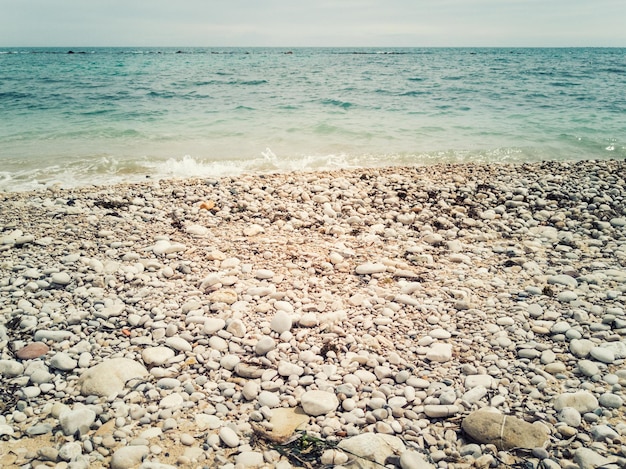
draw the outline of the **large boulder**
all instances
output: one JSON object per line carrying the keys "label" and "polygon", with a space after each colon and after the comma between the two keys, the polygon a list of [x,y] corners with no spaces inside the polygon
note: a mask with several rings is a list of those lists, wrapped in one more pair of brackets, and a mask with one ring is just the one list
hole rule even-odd
{"label": "large boulder", "polygon": [[499,450],[508,450],[514,448],[523,448],[530,449],[544,446],[549,439],[548,428],[544,425],[537,422],[532,424],[518,418],[505,415],[489,409],[481,409],[468,415],[462,422],[462,428],[471,438],[480,443],[487,444],[494,444]]}
{"label": "large boulder", "polygon": [[149,374],[147,370],[142,364],[130,359],[122,358],[115,358],[106,360],[99,364],[86,370],[80,378],[79,383],[81,387],[81,394],[85,396],[94,395],[106,397],[122,391],[125,387],[127,382],[133,379],[141,378]]}

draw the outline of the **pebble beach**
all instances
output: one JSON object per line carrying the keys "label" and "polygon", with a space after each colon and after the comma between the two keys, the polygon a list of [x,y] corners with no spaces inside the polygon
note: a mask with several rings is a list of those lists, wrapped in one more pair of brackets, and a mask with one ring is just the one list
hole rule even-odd
{"label": "pebble beach", "polygon": [[148,180],[144,183],[67,189],[57,185],[31,192],[0,193],[0,468],[283,468],[300,467],[446,469],[501,467],[559,469],[626,468],[626,160],[518,164],[449,164],[171,180]]}

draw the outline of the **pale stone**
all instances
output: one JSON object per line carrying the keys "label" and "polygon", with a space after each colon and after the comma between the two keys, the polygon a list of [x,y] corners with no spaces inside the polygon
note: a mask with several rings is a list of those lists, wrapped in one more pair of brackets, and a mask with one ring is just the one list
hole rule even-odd
{"label": "pale stone", "polygon": [[319,390],[312,390],[304,393],[301,397],[301,404],[304,411],[307,415],[316,416],[323,415],[335,411],[339,404],[337,396],[333,393]]}
{"label": "pale stone", "polygon": [[192,349],[192,345],[186,340],[180,337],[168,337],[165,342],[167,346],[177,351],[184,352],[190,352]]}
{"label": "pale stone", "polygon": [[113,394],[121,392],[129,381],[142,378],[149,374],[144,366],[134,360],[123,358],[115,358],[106,360],[99,364],[86,370],[81,376],[79,382],[82,396],[94,395],[101,396],[109,396]]}
{"label": "pale stone", "polygon": [[77,433],[81,435],[86,434],[89,429],[90,425],[94,423],[96,418],[96,413],[87,407],[79,406],[74,409],[62,412],[58,418],[64,434],[70,436]]}
{"label": "pale stone", "polygon": [[225,426],[220,429],[219,434],[220,439],[227,447],[232,448],[239,446],[240,441],[238,436],[236,432],[232,428]]}
{"label": "pale stone", "polygon": [[148,455],[150,451],[148,445],[139,445],[135,446],[125,446],[118,449],[113,453],[111,460],[111,469],[130,469],[140,464],[144,458]]}
{"label": "pale stone", "polygon": [[594,395],[587,391],[580,391],[572,393],[563,393],[558,396],[554,402],[554,409],[559,411],[566,407],[571,407],[582,413],[591,412],[598,408],[599,403]]}
{"label": "pale stone", "polygon": [[386,265],[382,263],[367,262],[358,266],[357,266],[355,270],[356,274],[363,275],[367,275],[377,273],[382,273],[386,271]]}
{"label": "pale stone", "polygon": [[372,433],[362,433],[362,434],[341,440],[337,447],[347,453],[349,461],[342,466],[348,469],[378,469],[386,464],[388,458],[400,455],[406,451],[406,447],[400,438],[391,435]]}
{"label": "pale stone", "polygon": [[487,409],[481,409],[471,413],[462,421],[462,428],[469,436],[480,443],[489,444],[493,444],[498,448],[505,451],[514,448],[524,448],[531,449],[537,447],[543,447],[549,439],[549,435],[547,427],[541,424],[532,424],[518,418],[501,414]]}
{"label": "pale stone", "polygon": [[433,343],[430,347],[426,354],[427,359],[432,362],[446,362],[452,360],[452,345],[447,343]]}
{"label": "pale stone", "polygon": [[163,346],[159,346],[155,347],[149,347],[143,350],[141,354],[144,362],[148,365],[160,366],[166,363],[175,356],[175,352],[171,348]]}
{"label": "pale stone", "polygon": [[292,325],[292,319],[286,311],[278,310],[274,316],[271,321],[270,326],[273,331],[279,334],[287,331],[291,329]]}

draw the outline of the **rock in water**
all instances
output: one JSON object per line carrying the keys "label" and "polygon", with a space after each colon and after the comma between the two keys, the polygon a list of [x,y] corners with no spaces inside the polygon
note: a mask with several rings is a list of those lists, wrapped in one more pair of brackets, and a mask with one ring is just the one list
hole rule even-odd
{"label": "rock in water", "polygon": [[546,427],[540,424],[532,424],[512,416],[508,416],[492,411],[484,409],[473,412],[464,419],[462,423],[462,429],[472,438],[478,442],[486,444],[493,444],[501,450],[508,450],[514,448],[524,448],[531,449],[537,447],[543,447],[548,440],[548,431]]}

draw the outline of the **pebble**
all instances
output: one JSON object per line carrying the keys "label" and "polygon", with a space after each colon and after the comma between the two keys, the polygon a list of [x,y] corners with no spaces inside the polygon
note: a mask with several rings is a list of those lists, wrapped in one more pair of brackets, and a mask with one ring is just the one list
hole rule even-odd
{"label": "pebble", "polygon": [[292,326],[292,320],[289,314],[285,311],[279,310],[274,316],[271,321],[270,326],[273,331],[279,334],[290,330]]}
{"label": "pebble", "polygon": [[175,356],[175,351],[169,347],[161,346],[155,347],[149,347],[144,349],[141,354],[143,360],[146,365],[153,365],[157,366],[162,365],[166,363]]}
{"label": "pebble", "polygon": [[586,412],[591,412],[597,408],[598,408],[598,400],[594,395],[587,391],[579,391],[577,392],[560,394],[554,401],[554,410],[560,411],[566,407],[571,407],[582,414]]}
{"label": "pebble", "polygon": [[70,410],[69,409],[61,413],[59,417],[59,422],[65,435],[73,435],[77,433],[83,435],[87,433],[90,427],[95,421],[96,417],[96,413],[92,410],[86,407],[81,406]]}
{"label": "pebble", "polygon": [[[0,289],[0,374],[7,393],[0,407],[0,466],[14,456],[21,466],[49,464],[77,469],[93,466],[169,469],[173,467],[293,467],[285,455],[253,446],[253,435],[267,445],[304,435],[332,442],[311,464],[350,467],[353,456],[340,446],[353,444],[375,468],[391,463],[402,468],[520,466],[529,462],[539,468],[591,467],[598,462],[620,464],[623,458],[616,445],[623,437],[626,342],[626,313],[621,302],[625,287],[623,235],[624,163],[616,159],[596,162],[542,162],[522,165],[437,165],[427,168],[362,168],[329,173],[244,175],[233,178],[148,181],[116,187],[46,189],[2,196]],[[7,446],[35,436],[31,453],[10,453]],[[491,410],[479,430],[471,429],[472,419],[493,406]],[[521,430],[525,441],[514,441],[510,428]],[[110,202],[116,209],[107,209],[97,201]],[[56,431],[64,441],[51,443]],[[211,210],[198,208],[209,199]],[[528,451],[508,450],[519,444]]]}
{"label": "pebble", "polygon": [[316,416],[328,414],[336,409],[339,405],[339,401],[334,393],[318,390],[312,390],[304,393],[301,397],[301,404],[304,411],[307,415]]}
{"label": "pebble", "polygon": [[78,361],[69,356],[67,353],[61,352],[56,352],[50,360],[50,366],[55,369],[62,371],[70,371],[77,367]]}
{"label": "pebble", "polygon": [[44,343],[40,342],[34,342],[25,346],[16,352],[16,357],[22,360],[34,359],[47,354],[50,349],[49,346]]}
{"label": "pebble", "polygon": [[113,453],[111,460],[111,469],[130,469],[139,465],[142,461],[150,452],[149,447],[145,445],[138,445],[134,446],[125,446],[118,449]]}
{"label": "pebble", "polygon": [[426,353],[426,357],[429,361],[434,362],[440,363],[450,361],[452,358],[452,345],[445,343],[435,343],[430,347]]}
{"label": "pebble", "polygon": [[610,364],[615,361],[615,355],[612,350],[602,347],[593,347],[590,351],[590,356],[594,359],[603,363]]}
{"label": "pebble", "polygon": [[515,417],[502,414],[488,410],[482,409],[471,413],[462,420],[462,428],[470,437],[479,442],[485,444],[492,444],[501,449],[507,450],[513,448],[524,448],[531,449],[544,446],[547,442],[549,438],[548,428],[544,425],[535,425],[527,422]]}
{"label": "pebble", "polygon": [[220,429],[219,434],[220,439],[227,447],[232,448],[238,447],[240,443],[240,439],[235,431],[229,427],[225,426]]}
{"label": "pebble", "polygon": [[255,346],[255,350],[256,354],[261,355],[265,355],[276,347],[276,344],[273,338],[268,336],[264,336],[258,340]]}

